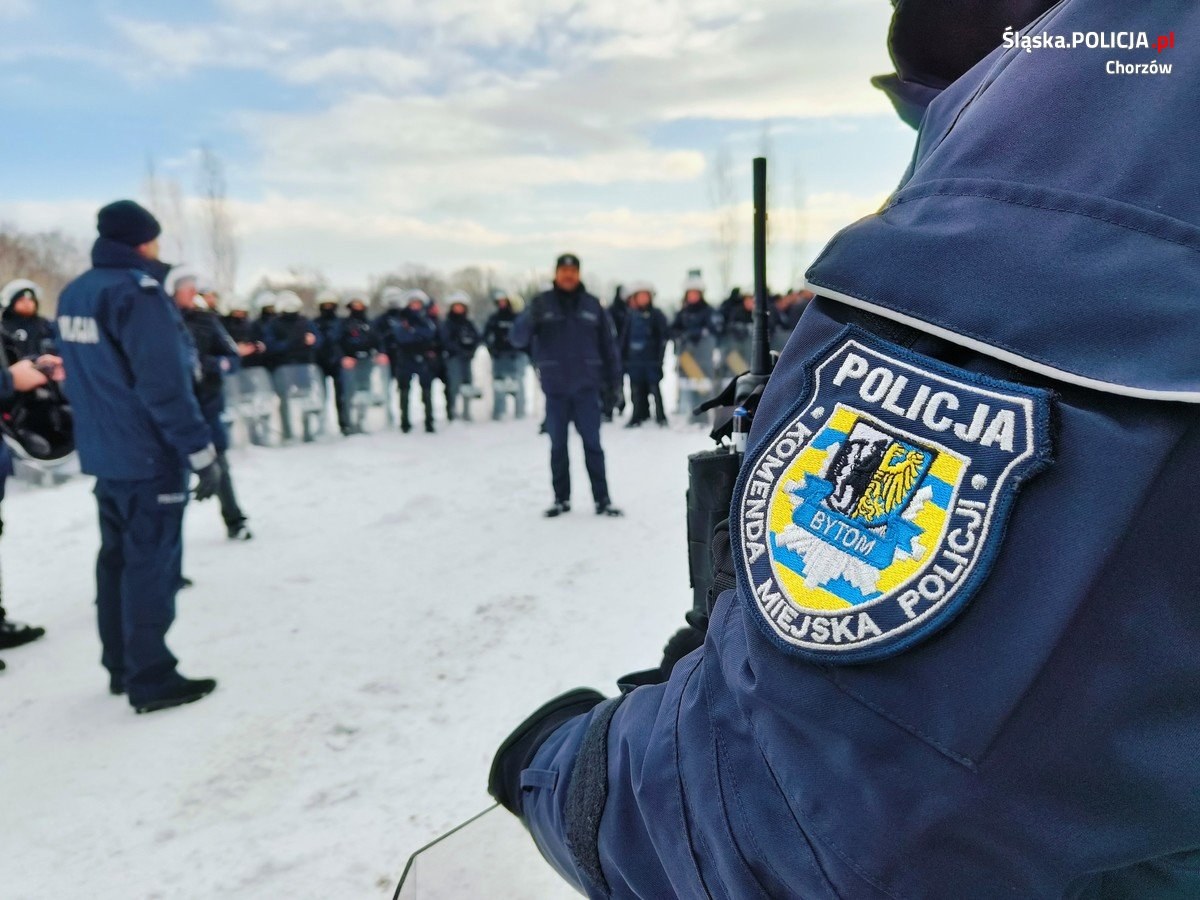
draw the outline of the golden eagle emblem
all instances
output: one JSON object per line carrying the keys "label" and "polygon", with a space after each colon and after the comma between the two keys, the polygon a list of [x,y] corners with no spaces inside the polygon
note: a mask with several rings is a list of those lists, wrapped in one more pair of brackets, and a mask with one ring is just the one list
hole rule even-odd
{"label": "golden eagle emblem", "polygon": [[870,479],[853,512],[854,517],[866,522],[874,522],[886,517],[905,503],[924,471],[928,456],[922,451],[900,443],[892,443],[886,450],[882,461]]}

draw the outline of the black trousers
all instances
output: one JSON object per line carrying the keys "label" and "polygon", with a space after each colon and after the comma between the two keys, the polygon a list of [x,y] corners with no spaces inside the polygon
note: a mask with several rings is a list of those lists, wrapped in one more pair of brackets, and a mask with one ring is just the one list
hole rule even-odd
{"label": "black trousers", "polygon": [[347,388],[348,372],[342,368],[340,358],[338,364],[323,366],[322,370],[326,380],[324,385],[327,399],[329,379],[333,381],[335,405],[339,429],[345,431],[349,425]]}
{"label": "black trousers", "polygon": [[597,391],[584,391],[579,393],[562,395],[546,394],[546,430],[551,439],[551,465],[553,489],[556,501],[569,501],[571,493],[571,484],[568,445],[569,426],[573,423],[583,442],[586,466],[595,502],[607,502],[609,498],[604,455],[600,440],[601,416],[601,394]]}
{"label": "black trousers", "polygon": [[650,398],[654,397],[656,416],[657,421],[665,421],[666,417],[661,392],[661,378],[649,373],[630,373],[632,408],[631,422],[643,422],[650,419]]}
{"label": "black trousers", "polygon": [[400,394],[399,398],[402,427],[411,424],[409,411],[410,406],[411,385],[414,375],[417,379],[420,387],[420,394],[424,411],[424,420],[427,425],[432,425],[434,420],[432,392],[432,375],[426,371],[396,370],[395,375],[398,385]]}

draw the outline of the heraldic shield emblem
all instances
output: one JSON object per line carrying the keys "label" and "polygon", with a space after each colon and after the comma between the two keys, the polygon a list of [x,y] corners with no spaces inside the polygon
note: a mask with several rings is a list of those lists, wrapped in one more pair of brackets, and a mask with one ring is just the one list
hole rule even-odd
{"label": "heraldic shield emblem", "polygon": [[1049,462],[1049,392],[954,369],[852,329],[814,360],[806,396],[760,446],[743,469],[736,495],[739,511],[734,548],[749,582],[760,622],[775,642],[801,656],[823,663],[860,663],[896,654],[943,627],[963,608],[983,580],[998,548],[1017,487]]}

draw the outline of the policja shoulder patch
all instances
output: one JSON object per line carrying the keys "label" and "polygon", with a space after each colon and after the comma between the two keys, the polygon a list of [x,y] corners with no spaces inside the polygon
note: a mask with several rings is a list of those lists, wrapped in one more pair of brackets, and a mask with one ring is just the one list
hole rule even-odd
{"label": "policja shoulder patch", "polygon": [[1050,462],[1049,392],[956,369],[888,343],[851,326],[813,360],[805,394],[744,466],[734,496],[739,525],[732,530],[735,558],[747,577],[760,625],[774,642],[798,656],[823,664],[861,663],[888,657],[909,648],[951,622],[986,578],[1019,485]]}

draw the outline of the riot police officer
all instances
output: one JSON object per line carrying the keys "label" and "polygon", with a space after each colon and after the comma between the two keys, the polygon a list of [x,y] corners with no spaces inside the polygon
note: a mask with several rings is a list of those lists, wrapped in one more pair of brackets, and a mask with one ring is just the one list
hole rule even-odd
{"label": "riot police officer", "polygon": [[97,477],[95,491],[100,511],[101,547],[97,564],[97,612],[103,655],[112,694],[126,693],[136,712],[148,712],[199,700],[215,689],[216,680],[184,678],[164,639],[174,617],[175,595],[181,581],[182,525],[190,469],[198,473],[197,501],[217,494],[221,472],[209,431],[193,392],[193,369],[180,314],[161,286],[169,268],[158,260],[159,224],[149,212],[128,199],[101,208],[98,217],[99,236],[92,249],[92,269],[70,283],[59,298],[57,325],[82,470]]}
{"label": "riot police officer", "polygon": [[525,414],[525,375],[528,363],[526,354],[511,343],[511,331],[518,317],[508,293],[498,289],[492,292],[492,298],[496,308],[486,321],[483,336],[483,340],[491,357],[492,365],[493,408],[492,419],[500,421],[506,410],[506,397],[511,394],[514,398],[515,418],[522,419]]}

